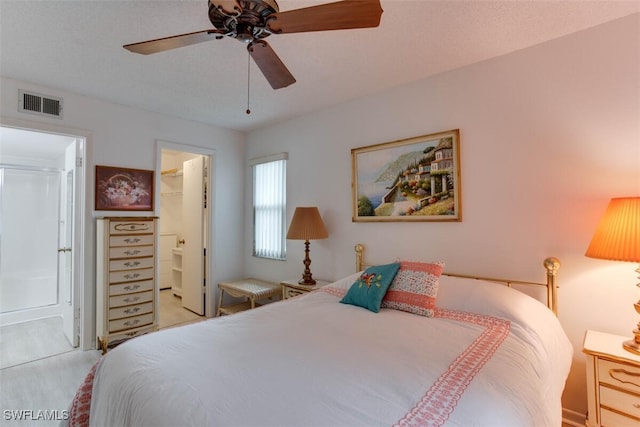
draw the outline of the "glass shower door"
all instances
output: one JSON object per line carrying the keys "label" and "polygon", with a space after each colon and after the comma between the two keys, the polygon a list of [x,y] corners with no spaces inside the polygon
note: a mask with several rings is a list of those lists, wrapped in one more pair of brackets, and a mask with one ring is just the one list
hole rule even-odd
{"label": "glass shower door", "polygon": [[0,167],[0,314],[53,306],[59,304],[59,292],[57,276],[58,264],[57,256],[60,183],[60,172],[55,170],[33,169],[26,167],[6,167]]}

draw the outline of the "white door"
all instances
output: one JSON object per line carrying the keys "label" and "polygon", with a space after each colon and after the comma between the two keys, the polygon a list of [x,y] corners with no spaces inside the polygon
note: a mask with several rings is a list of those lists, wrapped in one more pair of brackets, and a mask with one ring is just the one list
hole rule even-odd
{"label": "white door", "polygon": [[183,198],[182,215],[184,244],[182,250],[182,306],[200,315],[204,315],[205,279],[204,229],[205,207],[205,156],[199,156],[183,163]]}
{"label": "white door", "polygon": [[62,174],[59,224],[58,269],[58,280],[60,292],[60,304],[62,309],[63,329],[65,335],[74,348],[79,345],[79,313],[76,307],[77,303],[74,286],[74,238],[76,181],[76,163],[78,146],[78,142],[74,142],[67,147],[65,154],[65,169]]}

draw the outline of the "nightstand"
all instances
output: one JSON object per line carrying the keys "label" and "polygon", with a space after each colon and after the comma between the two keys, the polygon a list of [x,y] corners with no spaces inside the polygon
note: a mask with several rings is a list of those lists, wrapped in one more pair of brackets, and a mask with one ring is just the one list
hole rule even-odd
{"label": "nightstand", "polygon": [[297,296],[306,293],[310,292],[317,289],[330,283],[331,282],[316,279],[316,284],[312,286],[308,285],[302,285],[298,283],[298,280],[285,280],[280,282],[282,289],[282,298],[283,300]]}
{"label": "nightstand", "polygon": [[630,337],[609,334],[588,330],[585,335],[583,350],[587,357],[586,371],[588,410],[586,425],[590,427],[603,426],[640,426],[640,355],[636,355],[623,349],[622,343]]}

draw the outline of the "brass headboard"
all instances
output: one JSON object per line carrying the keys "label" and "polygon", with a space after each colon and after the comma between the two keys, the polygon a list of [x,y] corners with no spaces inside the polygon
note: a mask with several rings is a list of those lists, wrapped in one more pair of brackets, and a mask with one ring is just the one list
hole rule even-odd
{"label": "brass headboard", "polygon": [[[560,267],[560,262],[557,258],[549,257],[544,260],[543,265],[546,271],[546,283],[533,282],[517,280],[506,279],[476,276],[445,272],[442,274],[453,277],[466,278],[500,283],[510,287],[517,285],[545,287],[547,291],[547,306],[557,317],[557,291],[559,287],[557,281],[557,272]],[[356,271],[361,271],[369,265],[363,262],[364,245],[360,244],[356,244],[354,249],[356,254]]]}

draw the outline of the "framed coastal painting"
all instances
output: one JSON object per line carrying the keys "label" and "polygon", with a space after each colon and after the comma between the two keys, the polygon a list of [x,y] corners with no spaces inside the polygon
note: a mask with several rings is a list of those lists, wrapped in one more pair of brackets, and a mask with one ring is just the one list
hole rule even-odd
{"label": "framed coastal painting", "polygon": [[352,221],[357,222],[414,221],[461,221],[461,200],[459,138],[460,133],[457,129],[401,140],[352,149]]}
{"label": "framed coastal painting", "polygon": [[141,211],[153,211],[153,195],[154,171],[96,165],[95,210]]}

